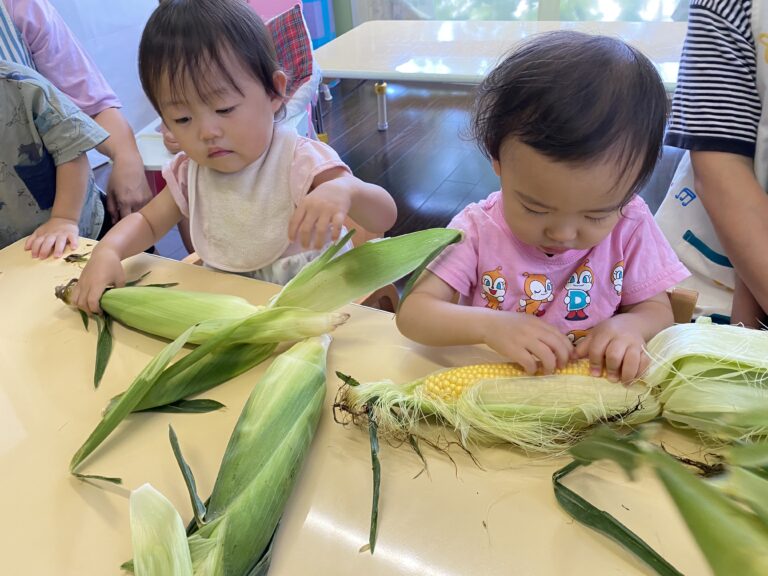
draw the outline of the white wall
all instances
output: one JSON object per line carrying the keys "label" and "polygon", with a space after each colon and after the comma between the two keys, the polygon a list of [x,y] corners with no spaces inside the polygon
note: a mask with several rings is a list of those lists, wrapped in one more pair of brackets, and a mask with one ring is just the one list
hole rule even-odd
{"label": "white wall", "polygon": [[123,112],[136,132],[157,116],[143,94],[138,77],[137,60],[138,45],[143,27],[151,13],[157,5],[157,0],[50,0],[76,35],[89,54],[94,60],[123,103]]}

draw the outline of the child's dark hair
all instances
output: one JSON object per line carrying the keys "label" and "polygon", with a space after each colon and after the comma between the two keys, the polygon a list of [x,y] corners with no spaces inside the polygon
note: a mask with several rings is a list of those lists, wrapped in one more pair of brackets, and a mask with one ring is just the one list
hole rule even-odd
{"label": "child's dark hair", "polygon": [[243,0],[161,0],[145,26],[139,46],[139,73],[142,86],[148,98],[159,113],[158,93],[163,78],[168,77],[171,95],[174,99],[182,93],[185,79],[189,78],[198,94],[203,98],[217,87],[209,71],[220,70],[231,86],[242,93],[226,64],[227,56],[231,55],[262,85],[270,96],[279,96],[272,74],[280,69],[271,35],[259,17]]}
{"label": "child's dark hair", "polygon": [[475,101],[471,129],[472,135],[487,155],[498,161],[502,143],[509,138],[515,138],[553,160],[576,164],[615,160],[624,171],[641,166],[625,202],[648,180],[660,155],[668,108],[667,96],[662,82],[652,63],[638,50],[617,39],[568,31],[557,31],[536,36],[510,53],[482,82]]}

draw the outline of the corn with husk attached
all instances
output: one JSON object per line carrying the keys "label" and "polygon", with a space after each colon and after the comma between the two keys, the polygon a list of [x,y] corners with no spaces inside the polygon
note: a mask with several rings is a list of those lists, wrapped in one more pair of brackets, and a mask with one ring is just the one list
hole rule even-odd
{"label": "corn with husk attached", "polygon": [[[345,320],[348,315],[333,313],[335,309],[356,299],[411,272],[418,272],[447,245],[460,240],[461,232],[445,229],[432,229],[401,236],[368,242],[340,255],[351,234],[347,235],[306,266],[264,307],[253,306],[244,300],[228,296],[184,292],[163,288],[139,287],[108,290],[102,297],[102,308],[133,328],[173,339],[142,371],[127,390],[110,404],[101,421],[70,461],[70,470],[74,473],[81,464],[130,412],[167,405],[204,391],[246,371],[269,357],[281,341],[291,341],[326,332]],[[197,342],[201,344],[185,356],[173,361],[184,345]],[[69,293],[63,288],[56,292],[61,298]]]}
{"label": "corn with husk attached", "polygon": [[[162,497],[142,489],[131,497],[131,519],[134,547],[134,566],[137,576],[195,575],[200,576],[243,576],[262,562],[315,433],[324,401],[326,357],[330,337],[322,336],[300,342],[277,357],[251,392],[228,443],[202,523],[181,545],[178,530],[181,523],[171,506]],[[179,571],[141,571],[140,566],[180,566]],[[164,535],[157,525],[161,521],[166,523],[168,533]],[[157,542],[155,548],[146,543],[153,534]],[[190,557],[192,569],[185,568]]]}
{"label": "corn with husk attached", "polygon": [[520,367],[509,363],[481,364],[441,370],[409,383],[400,385],[387,381],[343,386],[337,406],[357,420],[373,413],[379,433],[400,438],[416,433],[421,422],[434,416],[455,431],[464,446],[472,442],[507,442],[525,450],[546,452],[559,451],[580,437],[584,431],[599,422],[633,425],[655,418],[659,411],[659,406],[649,389],[640,383],[624,386],[590,374],[588,360],[579,360],[549,376],[529,376]]}
{"label": "corn with husk attached", "polygon": [[663,408],[663,417],[673,425],[695,430],[706,440],[723,441],[746,440],[768,436],[768,331],[752,330],[737,326],[719,325],[701,319],[695,323],[673,326],[661,332],[649,342],[647,348],[652,364],[644,379],[648,385],[657,387]]}

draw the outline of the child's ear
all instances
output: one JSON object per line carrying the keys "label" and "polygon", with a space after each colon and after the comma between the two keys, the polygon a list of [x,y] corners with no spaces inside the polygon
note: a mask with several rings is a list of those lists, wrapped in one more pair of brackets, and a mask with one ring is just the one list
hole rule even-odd
{"label": "child's ear", "polygon": [[492,158],[492,165],[494,173],[499,177],[501,177],[500,163],[499,160],[494,158],[493,160]]}
{"label": "child's ear", "polygon": [[275,88],[279,95],[284,99],[286,95],[287,82],[287,78],[286,74],[282,71],[278,70],[279,71],[274,72],[272,77]]}

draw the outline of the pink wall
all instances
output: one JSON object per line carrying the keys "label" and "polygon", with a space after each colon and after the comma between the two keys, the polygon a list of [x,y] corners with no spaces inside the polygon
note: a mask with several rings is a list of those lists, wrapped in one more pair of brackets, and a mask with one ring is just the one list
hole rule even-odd
{"label": "pink wall", "polygon": [[248,4],[256,11],[263,20],[268,20],[279,14],[283,13],[297,4],[301,4],[301,0],[248,0]]}

